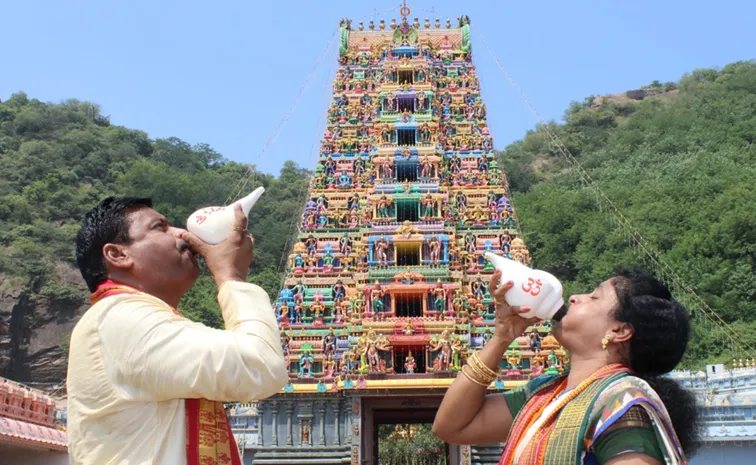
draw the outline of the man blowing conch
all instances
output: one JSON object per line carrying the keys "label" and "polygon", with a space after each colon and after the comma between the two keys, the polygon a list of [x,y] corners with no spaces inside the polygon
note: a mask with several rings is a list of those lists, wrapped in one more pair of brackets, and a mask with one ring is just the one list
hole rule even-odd
{"label": "man blowing conch", "polygon": [[[248,221],[240,207],[235,210],[235,229],[225,241],[212,247],[185,230],[171,226],[162,215],[152,209],[150,199],[107,198],[87,214],[76,240],[76,259],[81,272],[92,294],[92,306],[77,324],[71,336],[67,382],[69,455],[72,465],[170,465],[241,464],[239,454],[221,401],[249,402],[272,396],[286,384],[287,376],[278,329],[268,294],[259,286],[244,282],[253,256],[253,239],[246,229]],[[216,330],[183,318],[176,310],[182,296],[192,287],[200,272],[194,253],[202,256],[216,283],[226,330]]]}

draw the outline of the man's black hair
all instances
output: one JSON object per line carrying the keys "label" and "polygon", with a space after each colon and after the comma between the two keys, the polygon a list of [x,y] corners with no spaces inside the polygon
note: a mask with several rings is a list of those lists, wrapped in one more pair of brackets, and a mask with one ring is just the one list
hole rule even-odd
{"label": "man's black hair", "polygon": [[76,261],[80,271],[90,291],[94,292],[97,286],[109,278],[103,253],[103,248],[107,243],[122,244],[127,244],[131,242],[129,234],[129,224],[126,214],[127,209],[143,207],[152,208],[152,201],[148,198],[122,197],[107,197],[85,215],[81,229],[76,236],[75,247]]}

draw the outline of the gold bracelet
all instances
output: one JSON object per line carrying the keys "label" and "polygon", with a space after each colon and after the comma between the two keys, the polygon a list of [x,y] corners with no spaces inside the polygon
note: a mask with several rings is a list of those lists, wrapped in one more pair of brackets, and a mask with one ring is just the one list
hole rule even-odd
{"label": "gold bracelet", "polygon": [[476,353],[472,355],[469,360],[467,364],[475,375],[480,379],[484,381],[493,382],[496,378],[496,374],[486,367],[480,360]]}
{"label": "gold bracelet", "polygon": [[463,366],[461,370],[461,371],[465,377],[474,383],[480,386],[488,388],[490,384],[491,383],[485,383],[476,379],[465,371],[465,366]]}
{"label": "gold bracelet", "polygon": [[483,363],[478,356],[478,352],[477,350],[470,358],[469,364],[477,367],[481,371],[489,377],[496,378],[497,374],[494,370],[490,368]]}
{"label": "gold bracelet", "polygon": [[479,379],[483,381],[488,381],[489,383],[493,381],[496,377],[482,371],[479,366],[477,366],[475,362],[471,363],[468,362],[467,366],[471,369],[473,374]]}
{"label": "gold bracelet", "polygon": [[476,351],[471,358],[474,358],[474,363],[485,373],[486,373],[490,376],[496,377],[497,376],[497,372],[490,368],[486,365],[480,359],[478,355],[478,351]]}
{"label": "gold bracelet", "polygon": [[473,365],[466,365],[472,370],[472,374],[481,381],[485,383],[492,383],[496,380],[496,376],[489,376],[484,373],[481,373],[478,369],[477,371]]}

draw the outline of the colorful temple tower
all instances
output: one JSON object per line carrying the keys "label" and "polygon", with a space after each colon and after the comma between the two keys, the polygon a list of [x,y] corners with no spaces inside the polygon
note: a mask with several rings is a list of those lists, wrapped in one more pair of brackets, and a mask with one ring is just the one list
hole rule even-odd
{"label": "colorful temple tower", "polygon": [[[301,221],[299,237],[289,256],[285,285],[275,303],[291,380],[282,393],[258,404],[259,429],[254,450],[245,454],[245,463],[344,463],[376,465],[377,424],[431,422],[446,387],[451,383],[468,355],[492,336],[494,312],[486,287],[492,268],[482,256],[489,250],[529,264],[530,255],[520,235],[505,176],[495,158],[478,76],[472,62],[469,18],[462,16],[456,25],[409,19],[410,10],[404,5],[399,22],[353,26],[349,20],[341,20],[339,64],[319,160]],[[537,327],[514,343],[501,363],[501,376],[490,389],[512,388],[540,371],[559,371],[567,360],[546,327]],[[477,463],[498,462],[497,448],[449,448],[444,463],[469,464],[474,453]]]}

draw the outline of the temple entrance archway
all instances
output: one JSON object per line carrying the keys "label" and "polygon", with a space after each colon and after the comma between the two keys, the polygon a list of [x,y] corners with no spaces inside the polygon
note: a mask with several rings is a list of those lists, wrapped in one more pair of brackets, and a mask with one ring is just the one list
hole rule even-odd
{"label": "temple entrance archway", "polygon": [[[419,465],[456,465],[460,463],[459,447],[447,444],[439,440],[437,444],[428,445],[429,433],[442,397],[438,396],[398,397],[362,397],[363,418],[362,455],[362,465],[411,465],[415,463]],[[434,450],[434,457],[422,459],[422,451],[418,450],[417,460],[398,463],[382,463],[379,459],[381,448],[394,446],[402,441],[406,442],[406,436],[416,434],[418,439],[425,438],[424,444],[429,448]]]}

